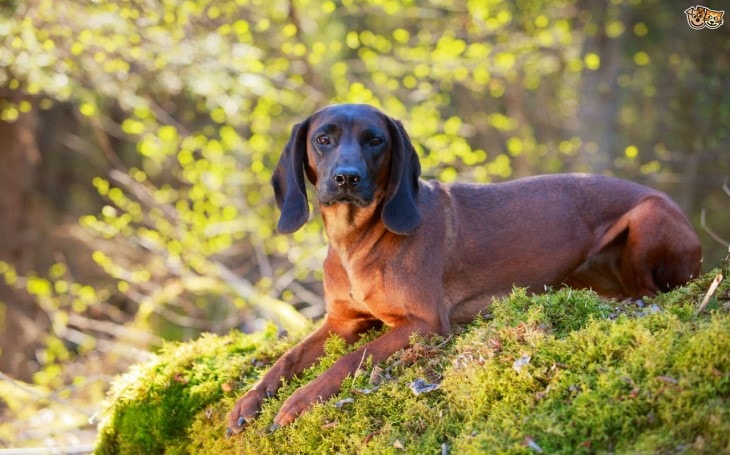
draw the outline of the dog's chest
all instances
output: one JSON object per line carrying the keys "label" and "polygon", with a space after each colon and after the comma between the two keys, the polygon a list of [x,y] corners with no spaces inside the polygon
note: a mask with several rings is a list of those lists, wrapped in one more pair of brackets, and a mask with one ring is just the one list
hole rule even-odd
{"label": "dog's chest", "polygon": [[348,269],[349,285],[348,297],[353,304],[359,307],[366,308],[372,313],[374,313],[372,306],[377,306],[377,302],[383,299],[383,288],[384,290],[382,271],[378,270],[374,270],[363,273],[361,269]]}
{"label": "dog's chest", "polygon": [[351,276],[349,289],[347,295],[349,304],[353,310],[367,314],[389,326],[396,325],[402,318],[396,296],[389,296],[387,292],[388,287],[385,282],[383,270],[373,270],[364,277],[361,271],[357,276]]}
{"label": "dog's chest", "polygon": [[325,294],[329,305],[346,305],[348,313],[360,314],[377,319],[390,326],[395,325],[403,319],[403,296],[393,295],[394,287],[389,281],[393,275],[392,265],[388,257],[381,254],[377,254],[377,250],[369,249],[357,255],[349,255],[342,251],[332,248],[329,253],[324,265]]}

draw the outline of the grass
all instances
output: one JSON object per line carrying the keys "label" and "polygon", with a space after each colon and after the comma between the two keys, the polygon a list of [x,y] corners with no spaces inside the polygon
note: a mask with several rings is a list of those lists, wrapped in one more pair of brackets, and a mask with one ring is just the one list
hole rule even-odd
{"label": "grass", "polygon": [[[297,388],[313,379],[349,349],[341,339],[330,339],[323,361],[286,385],[275,398],[267,400],[258,419],[239,435],[225,439],[226,414],[236,400],[275,359],[304,334],[279,339],[275,326],[253,335],[205,336],[193,342],[167,345],[152,361],[136,367],[115,381],[102,415],[96,452],[102,454],[198,453],[202,454],[363,453],[435,453],[730,453],[730,286],[725,279],[703,312],[696,311],[717,270],[671,292],[646,301],[645,305],[601,299],[592,292],[562,289],[534,296],[519,288],[507,297],[494,301],[489,318],[478,319],[446,339],[412,339],[412,346],[379,365],[365,364],[362,373],[346,380],[339,395],[307,412],[291,425],[271,433],[267,431],[281,403]],[[408,386],[417,379],[440,384],[439,389],[416,396]],[[377,376],[383,380],[375,391],[370,378]],[[379,335],[371,332],[360,343]],[[722,274],[729,276],[727,263]]]}

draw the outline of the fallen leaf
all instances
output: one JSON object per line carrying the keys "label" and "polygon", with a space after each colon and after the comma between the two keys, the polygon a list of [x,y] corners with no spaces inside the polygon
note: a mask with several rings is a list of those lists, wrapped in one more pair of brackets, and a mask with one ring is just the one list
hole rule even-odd
{"label": "fallen leaf", "polygon": [[369,383],[372,385],[376,386],[381,384],[384,379],[384,369],[377,365],[373,367],[373,368],[369,378]]}
{"label": "fallen leaf", "polygon": [[415,395],[419,395],[423,393],[427,393],[440,388],[440,384],[436,384],[428,383],[423,379],[417,379],[408,385]]}
{"label": "fallen leaf", "polygon": [[336,403],[335,402],[335,407],[340,408],[342,408],[344,405],[352,403],[355,401],[353,398],[349,397],[341,400]]}
{"label": "fallen leaf", "polygon": [[530,436],[526,437],[524,443],[525,445],[533,450],[538,453],[543,453],[543,450]]}
{"label": "fallen leaf", "polygon": [[512,367],[515,371],[519,373],[524,366],[528,365],[531,359],[531,356],[526,354],[514,361]]}
{"label": "fallen leaf", "polygon": [[370,388],[356,389],[352,390],[356,393],[364,395],[368,395],[378,390],[380,386],[377,386]]}
{"label": "fallen leaf", "polygon": [[373,431],[367,435],[363,442],[364,445],[367,445],[374,436],[380,433],[380,431]]}

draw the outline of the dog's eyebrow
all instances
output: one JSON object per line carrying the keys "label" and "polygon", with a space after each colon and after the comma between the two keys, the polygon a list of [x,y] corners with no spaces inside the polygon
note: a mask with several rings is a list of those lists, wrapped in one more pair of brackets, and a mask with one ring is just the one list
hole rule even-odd
{"label": "dog's eyebrow", "polygon": [[341,129],[337,124],[333,123],[328,123],[320,126],[316,128],[313,132],[314,134],[323,133],[330,133],[338,131]]}
{"label": "dog's eyebrow", "polygon": [[362,130],[360,134],[361,137],[369,138],[376,137],[381,137],[385,138],[387,135],[385,130],[376,126],[367,127]]}

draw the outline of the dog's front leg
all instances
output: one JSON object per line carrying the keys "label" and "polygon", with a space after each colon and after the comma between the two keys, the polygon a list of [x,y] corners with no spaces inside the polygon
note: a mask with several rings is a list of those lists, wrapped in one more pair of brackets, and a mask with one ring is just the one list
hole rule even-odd
{"label": "dog's front leg", "polygon": [[265,375],[242,397],[237,401],[230,413],[228,419],[229,433],[239,433],[244,425],[254,419],[265,399],[274,395],[281,386],[283,379],[287,381],[315,363],[324,353],[324,344],[331,334],[336,334],[340,336],[349,344],[357,340],[358,336],[372,325],[366,321],[349,321],[335,320],[331,317],[326,317],[322,325],[316,330],[280,357]]}
{"label": "dog's front leg", "polygon": [[388,332],[336,361],[332,366],[316,379],[295,391],[284,403],[274,419],[273,429],[289,424],[300,414],[316,402],[324,401],[339,391],[343,380],[349,375],[354,374],[358,368],[362,364],[371,356],[373,363],[383,361],[397,351],[409,345],[411,335],[418,332],[422,335],[440,334],[442,331],[440,327],[434,327],[421,321],[411,321],[392,328]]}

